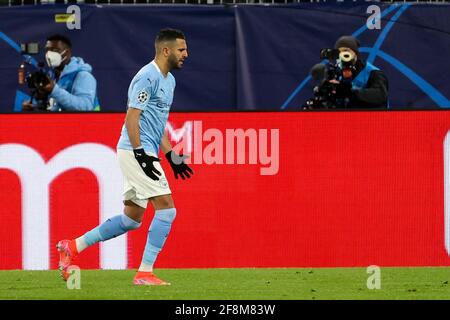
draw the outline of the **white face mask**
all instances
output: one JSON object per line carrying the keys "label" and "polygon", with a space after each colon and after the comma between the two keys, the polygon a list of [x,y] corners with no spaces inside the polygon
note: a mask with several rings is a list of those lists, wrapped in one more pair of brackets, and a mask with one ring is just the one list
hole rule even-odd
{"label": "white face mask", "polygon": [[62,62],[65,58],[62,57],[62,54],[64,54],[66,50],[65,50],[61,53],[60,53],[53,51],[47,51],[46,55],[45,56],[47,63],[50,68],[56,68],[60,66]]}
{"label": "white face mask", "polygon": [[339,61],[342,65],[342,63],[347,63],[352,61],[353,59],[356,63],[356,57],[352,52],[348,51],[341,51],[339,55]]}

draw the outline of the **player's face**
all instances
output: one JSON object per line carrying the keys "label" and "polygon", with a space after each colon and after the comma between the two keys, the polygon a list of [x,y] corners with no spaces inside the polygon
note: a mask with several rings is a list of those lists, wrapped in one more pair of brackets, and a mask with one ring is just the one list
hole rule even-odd
{"label": "player's face", "polygon": [[176,39],[176,40],[173,45],[170,49],[170,54],[168,58],[171,69],[181,69],[183,66],[185,60],[188,56],[187,45],[185,40],[183,39]]}

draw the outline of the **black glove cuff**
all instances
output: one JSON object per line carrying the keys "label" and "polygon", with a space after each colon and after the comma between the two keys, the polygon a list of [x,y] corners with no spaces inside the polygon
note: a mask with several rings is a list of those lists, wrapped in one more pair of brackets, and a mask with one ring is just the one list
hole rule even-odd
{"label": "black glove cuff", "polygon": [[140,149],[133,149],[133,151],[135,158],[139,158],[145,155],[145,152],[143,148],[138,148]]}
{"label": "black glove cuff", "polygon": [[165,154],[166,159],[171,163],[173,163],[172,158],[172,154],[173,150],[170,151]]}

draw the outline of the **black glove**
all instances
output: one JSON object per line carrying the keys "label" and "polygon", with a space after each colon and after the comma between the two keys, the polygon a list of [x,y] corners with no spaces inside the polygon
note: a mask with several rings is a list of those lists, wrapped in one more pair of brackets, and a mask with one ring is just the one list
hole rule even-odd
{"label": "black glove", "polygon": [[160,159],[156,157],[150,156],[146,154],[143,148],[139,148],[141,149],[134,149],[133,151],[136,159],[140,165],[145,174],[153,180],[159,180],[159,178],[156,174],[160,176],[162,174],[154,167],[153,162],[158,161],[160,161]]}
{"label": "black glove", "polygon": [[184,181],[186,178],[190,178],[190,175],[193,175],[193,171],[189,166],[184,163],[184,159],[188,158],[188,156],[183,156],[183,154],[178,155],[178,154],[172,151],[167,152],[165,155],[173,170],[175,175],[175,178],[178,179],[179,174]]}

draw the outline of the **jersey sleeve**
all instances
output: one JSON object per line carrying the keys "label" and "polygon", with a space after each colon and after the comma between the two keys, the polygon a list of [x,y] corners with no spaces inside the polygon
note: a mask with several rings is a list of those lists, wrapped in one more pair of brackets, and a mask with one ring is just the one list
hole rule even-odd
{"label": "jersey sleeve", "polygon": [[147,76],[144,76],[137,79],[136,81],[132,86],[131,91],[128,98],[128,107],[136,108],[137,109],[144,110],[149,102],[153,89],[154,82]]}

